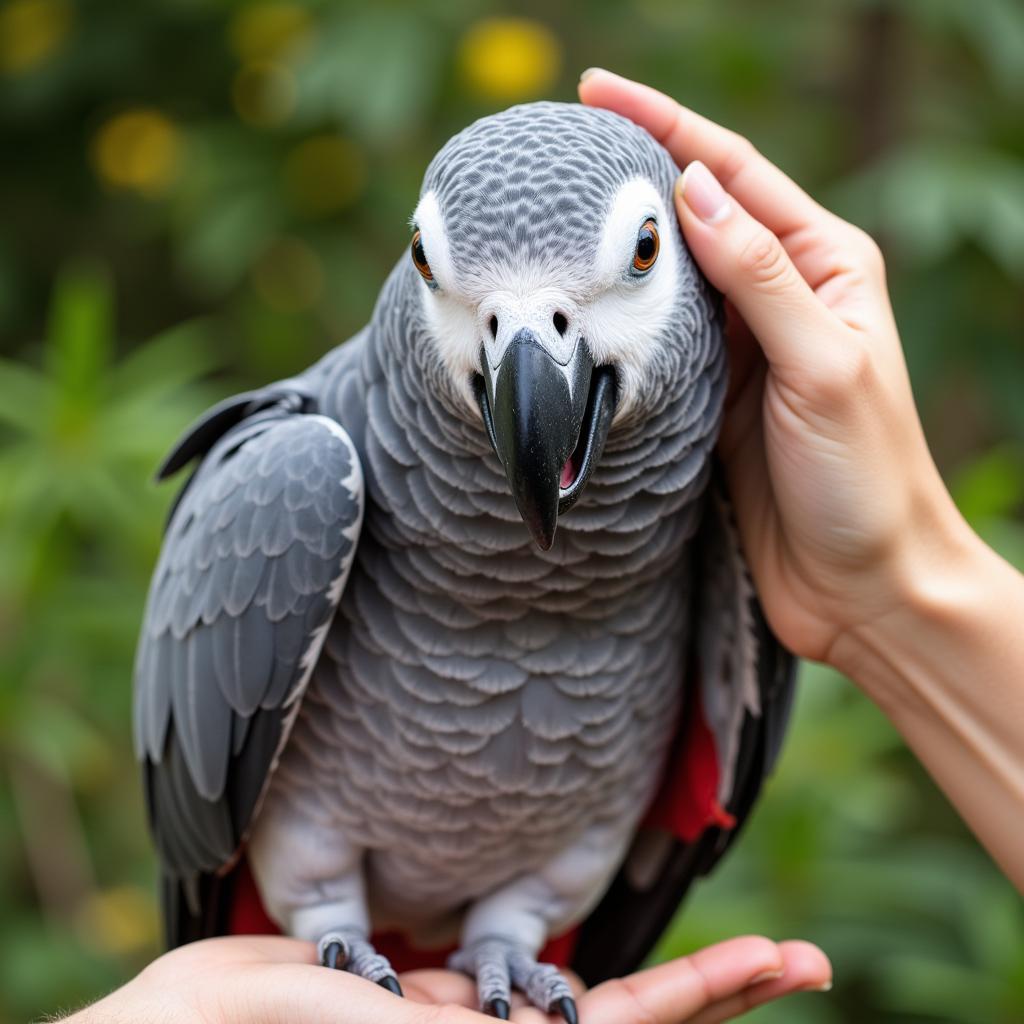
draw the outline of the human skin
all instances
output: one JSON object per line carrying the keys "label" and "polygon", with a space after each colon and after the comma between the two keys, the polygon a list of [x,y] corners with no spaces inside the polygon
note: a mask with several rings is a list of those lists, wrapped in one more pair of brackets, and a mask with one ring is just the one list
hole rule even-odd
{"label": "human skin", "polygon": [[732,380],[720,446],[742,541],[766,615],[781,641],[798,655],[832,665],[852,679],[882,708],[1012,882],[1024,892],[1024,674],[1024,578],[979,539],[960,516],[932,460],[915,407],[878,246],[864,232],[824,209],[743,139],[652,89],[597,68],[581,77],[581,101],[616,111],[646,127],[686,169],[676,187],[677,211],[687,243],[708,278],[725,295]]}
{"label": "human skin", "polygon": [[[314,945],[294,939],[262,936],[213,939],[187,945],[159,958],[132,981],[97,1003],[63,1020],[63,1024],[317,1024],[331,1020],[347,1024],[493,1024],[494,1019],[475,1010],[476,984],[464,975],[442,970],[416,971],[400,976],[405,998],[401,1000],[377,985],[343,971],[332,971],[317,965]],[[735,1018],[749,1009],[796,991],[830,988],[832,968],[819,949],[800,941],[778,943],[754,936],[733,939],[620,980],[609,981],[585,993],[576,981],[578,1007],[582,1024],[713,1024]],[[530,1006],[515,992],[511,1019],[519,1024],[549,1024],[551,1018]]]}

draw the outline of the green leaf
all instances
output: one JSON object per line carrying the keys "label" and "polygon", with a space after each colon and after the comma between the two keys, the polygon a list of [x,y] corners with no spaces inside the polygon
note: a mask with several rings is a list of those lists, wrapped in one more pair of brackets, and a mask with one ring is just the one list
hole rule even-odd
{"label": "green leaf", "polygon": [[299,86],[298,120],[311,126],[327,121],[352,124],[360,137],[383,145],[411,128],[431,100],[440,74],[436,47],[428,44],[434,30],[429,22],[409,11],[400,21],[386,12],[367,9],[356,16],[339,10],[324,27],[315,48],[294,68]]}
{"label": "green leaf", "polygon": [[1000,981],[981,970],[959,963],[897,954],[889,957],[882,970],[880,986],[882,999],[889,1008],[915,1014],[933,1014],[944,1020],[955,1019],[989,1021],[998,1021],[1002,991]]}
{"label": "green leaf", "polygon": [[880,160],[831,188],[827,201],[850,219],[877,234],[883,235],[907,258],[927,265],[948,257],[956,245],[963,240],[974,240],[1011,277],[1024,280],[1024,159],[963,140],[934,143],[915,140],[889,150]]}
{"label": "green leaf", "polygon": [[1018,98],[1024,97],[1024,8],[1017,0],[974,0],[967,4],[954,0],[949,6],[959,19],[967,37],[971,38],[984,58],[997,84],[1009,95]]}
{"label": "green leaf", "polygon": [[1012,515],[1024,502],[1024,446],[1008,442],[993,449],[979,458],[974,459],[955,476],[951,489],[956,503],[965,518],[974,526],[983,519]]}
{"label": "green leaf", "polygon": [[110,360],[113,347],[113,294],[109,277],[100,267],[81,267],[70,268],[61,274],[55,287],[47,338],[47,356],[50,369],[57,382],[62,401],[69,405],[79,404],[84,398],[97,398],[103,372]]}
{"label": "green leaf", "polygon": [[108,760],[109,754],[106,742],[100,733],[78,710],[53,697],[29,694],[24,700],[4,734],[5,745],[19,753],[56,778],[72,782],[77,773],[91,773]]}
{"label": "green leaf", "polygon": [[51,394],[47,380],[43,375],[27,366],[5,359],[0,359],[0,422],[26,434],[34,434],[39,432]]}
{"label": "green leaf", "polygon": [[177,391],[201,378],[221,365],[224,356],[217,349],[213,331],[213,322],[208,319],[195,319],[175,326],[157,335],[134,350],[118,364],[111,369],[107,379],[109,392],[127,401],[153,402]]}

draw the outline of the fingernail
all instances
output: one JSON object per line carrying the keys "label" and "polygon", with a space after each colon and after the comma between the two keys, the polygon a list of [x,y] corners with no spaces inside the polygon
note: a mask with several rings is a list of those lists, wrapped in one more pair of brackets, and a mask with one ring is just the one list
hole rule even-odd
{"label": "fingernail", "polygon": [[807,987],[806,991],[821,992],[828,992],[832,990],[833,986],[832,979],[820,985]]}
{"label": "fingernail", "polygon": [[581,83],[585,81],[590,77],[596,73],[605,70],[599,67],[588,67],[580,74],[579,79]]}
{"label": "fingernail", "polygon": [[686,168],[678,180],[678,189],[686,204],[698,218],[709,224],[719,223],[729,216],[732,206],[728,195],[707,167],[699,161],[693,161]]}
{"label": "fingernail", "polygon": [[751,986],[770,980],[781,978],[784,973],[784,969],[777,969],[764,971],[751,978],[747,984]]}

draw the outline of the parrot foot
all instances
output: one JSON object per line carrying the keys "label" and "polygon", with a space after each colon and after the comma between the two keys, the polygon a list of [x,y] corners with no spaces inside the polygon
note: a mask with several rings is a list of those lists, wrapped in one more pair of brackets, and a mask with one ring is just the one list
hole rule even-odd
{"label": "parrot foot", "polygon": [[517,989],[524,993],[532,1004],[545,1012],[561,1015],[567,1024],[578,1024],[578,1014],[569,984],[555,965],[538,963],[535,958],[514,943],[501,938],[486,938],[454,953],[448,960],[448,968],[467,974],[476,979],[480,1006],[482,1011],[500,1019],[508,1020],[512,989]]}
{"label": "parrot foot", "polygon": [[330,932],[318,942],[318,955],[321,964],[330,969],[342,969],[376,983],[398,996],[402,996],[402,990],[396,974],[389,961],[377,952],[361,934],[353,930]]}

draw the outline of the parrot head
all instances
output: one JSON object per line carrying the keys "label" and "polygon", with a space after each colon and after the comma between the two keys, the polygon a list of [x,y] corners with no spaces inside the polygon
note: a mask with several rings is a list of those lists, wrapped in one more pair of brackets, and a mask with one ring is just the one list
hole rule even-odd
{"label": "parrot head", "polygon": [[678,169],[665,149],[645,131],[617,114],[572,104],[537,103],[518,106],[476,122],[448,141],[429,165],[413,218],[409,273],[417,273],[425,325],[453,389],[480,418],[506,474],[515,504],[538,547],[550,549],[558,519],[578,501],[604,450],[613,424],[637,427],[664,408],[666,390],[687,376],[695,362],[694,346],[706,345],[707,287],[683,243],[671,196]]}

